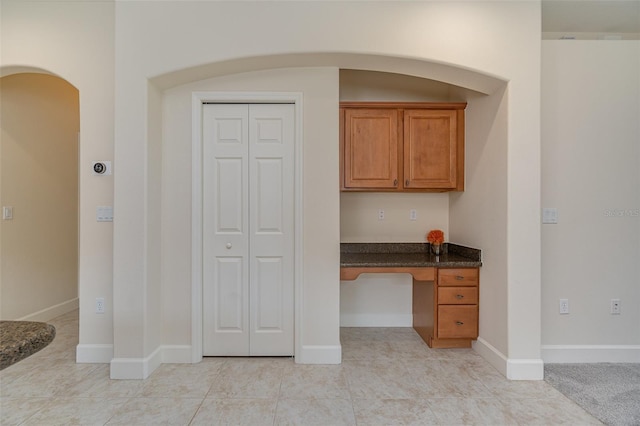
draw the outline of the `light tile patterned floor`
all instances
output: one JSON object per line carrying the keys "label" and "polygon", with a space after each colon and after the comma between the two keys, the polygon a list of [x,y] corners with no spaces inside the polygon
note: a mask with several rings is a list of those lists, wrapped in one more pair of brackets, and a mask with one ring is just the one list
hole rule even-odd
{"label": "light tile patterned floor", "polygon": [[341,330],[344,362],[340,365],[297,365],[291,359],[273,358],[210,358],[198,364],[163,364],[145,381],[110,380],[108,364],[76,364],[74,360],[78,334],[77,311],[52,320],[57,329],[56,339],[44,350],[0,372],[0,425],[216,425],[221,424],[272,425],[589,425],[601,423],[543,381],[509,381],[471,350],[430,350],[411,328],[346,328]]}

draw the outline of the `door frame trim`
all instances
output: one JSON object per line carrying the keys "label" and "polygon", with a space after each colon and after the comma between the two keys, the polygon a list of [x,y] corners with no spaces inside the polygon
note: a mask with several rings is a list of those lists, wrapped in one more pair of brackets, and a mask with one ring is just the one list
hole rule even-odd
{"label": "door frame trim", "polygon": [[197,91],[192,93],[192,205],[191,286],[192,290],[191,363],[199,363],[203,357],[203,240],[202,233],[203,227],[202,208],[203,204],[202,163],[202,113],[203,105],[209,103],[276,104],[281,103],[294,104],[294,257],[293,261],[294,271],[294,357],[302,352],[302,340],[301,336],[302,324],[303,258],[302,254],[303,242],[303,127],[303,96],[301,92],[237,92]]}

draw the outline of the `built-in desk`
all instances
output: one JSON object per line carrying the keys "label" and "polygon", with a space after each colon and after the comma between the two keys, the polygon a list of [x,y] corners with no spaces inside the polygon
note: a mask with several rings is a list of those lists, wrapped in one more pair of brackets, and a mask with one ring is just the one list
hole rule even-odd
{"label": "built-in desk", "polygon": [[481,264],[481,250],[445,243],[443,252],[439,257],[432,254],[428,243],[341,243],[341,280],[355,280],[361,273],[407,273],[413,275],[413,327],[431,348],[471,347],[471,341],[476,339],[478,334],[479,288],[479,268]]}

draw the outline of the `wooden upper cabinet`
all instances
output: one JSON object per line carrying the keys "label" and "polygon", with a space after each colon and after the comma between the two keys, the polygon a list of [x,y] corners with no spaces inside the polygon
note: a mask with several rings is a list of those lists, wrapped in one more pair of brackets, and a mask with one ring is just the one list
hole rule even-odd
{"label": "wooden upper cabinet", "polygon": [[398,188],[398,111],[393,109],[345,109],[344,117],[344,188]]}
{"label": "wooden upper cabinet", "polygon": [[341,190],[346,191],[414,191],[435,192],[464,190],[464,113],[465,103],[397,103],[343,102],[340,109],[341,145]]}
{"label": "wooden upper cabinet", "polygon": [[457,189],[457,137],[456,110],[404,110],[404,188],[427,189]]}

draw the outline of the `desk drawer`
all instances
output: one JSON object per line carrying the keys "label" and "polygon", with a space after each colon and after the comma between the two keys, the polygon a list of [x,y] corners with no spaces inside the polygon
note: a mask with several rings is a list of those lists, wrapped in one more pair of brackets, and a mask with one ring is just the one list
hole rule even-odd
{"label": "desk drawer", "polygon": [[467,338],[476,339],[478,335],[478,305],[462,305],[456,306],[448,305],[438,306],[438,338]]}
{"label": "desk drawer", "polygon": [[469,286],[467,287],[446,287],[438,288],[438,299],[437,303],[440,305],[459,305],[478,304],[478,287],[474,286]]}
{"label": "desk drawer", "polygon": [[478,284],[479,280],[478,268],[452,268],[450,269],[438,269],[438,286],[473,286]]}

